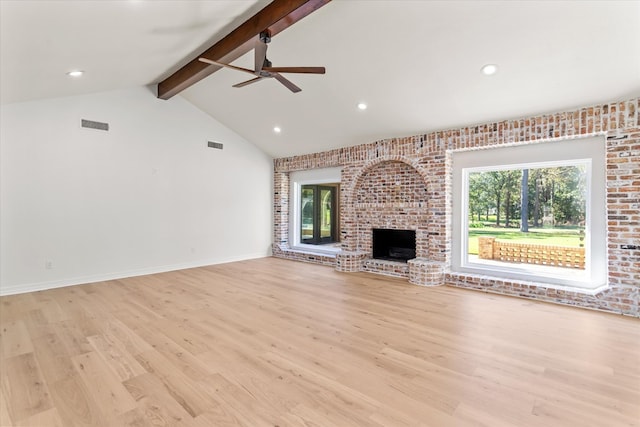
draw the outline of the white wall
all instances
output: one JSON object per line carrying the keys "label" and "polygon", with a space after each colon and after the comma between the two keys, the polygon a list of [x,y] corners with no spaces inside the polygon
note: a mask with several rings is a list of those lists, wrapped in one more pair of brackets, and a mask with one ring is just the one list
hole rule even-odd
{"label": "white wall", "polygon": [[[264,256],[268,255],[272,232],[272,159],[238,135],[178,96],[168,101],[159,100],[145,87],[133,89],[7,105],[1,107],[0,122],[0,293],[7,294]],[[109,132],[80,128],[81,118],[109,123]],[[224,143],[224,150],[207,148],[207,140]]]}

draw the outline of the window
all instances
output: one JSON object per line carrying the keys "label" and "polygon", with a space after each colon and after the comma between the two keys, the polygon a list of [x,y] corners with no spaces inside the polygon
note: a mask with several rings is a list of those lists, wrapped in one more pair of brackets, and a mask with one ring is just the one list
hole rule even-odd
{"label": "window", "polygon": [[569,163],[528,164],[517,168],[498,169],[494,168],[465,169],[467,221],[465,227],[467,247],[466,263],[478,263],[508,268],[517,264],[528,264],[532,270],[552,272],[559,275],[572,274],[578,270],[586,270],[586,264],[584,244],[586,219],[587,183],[590,167],[589,160]]}
{"label": "window", "polygon": [[334,243],[336,240],[336,186],[320,185],[303,185],[301,189],[301,204],[300,208],[301,214],[301,220],[300,243],[307,244],[319,244]]}
{"label": "window", "polygon": [[453,153],[453,205],[454,213],[452,235],[452,270],[580,288],[597,289],[606,283],[605,163],[603,138],[585,139]]}
{"label": "window", "polygon": [[339,244],[339,196],[341,168],[323,168],[291,172],[290,177],[289,245],[293,249],[322,254],[334,254],[340,251]]}

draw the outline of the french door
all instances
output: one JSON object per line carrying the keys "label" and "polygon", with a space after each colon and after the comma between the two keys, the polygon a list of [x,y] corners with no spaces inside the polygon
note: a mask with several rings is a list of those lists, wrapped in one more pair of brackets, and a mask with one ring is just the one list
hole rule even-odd
{"label": "french door", "polygon": [[303,185],[301,189],[301,243],[310,244],[323,244],[332,243],[337,241],[336,230],[337,207],[336,198],[336,186],[310,185]]}

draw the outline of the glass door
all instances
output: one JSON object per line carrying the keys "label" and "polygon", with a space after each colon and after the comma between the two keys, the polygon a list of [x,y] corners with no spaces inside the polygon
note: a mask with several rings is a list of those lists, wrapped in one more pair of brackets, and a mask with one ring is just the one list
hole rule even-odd
{"label": "glass door", "polygon": [[301,243],[312,244],[322,244],[337,242],[336,233],[336,210],[336,186],[308,185],[303,185],[301,192]]}

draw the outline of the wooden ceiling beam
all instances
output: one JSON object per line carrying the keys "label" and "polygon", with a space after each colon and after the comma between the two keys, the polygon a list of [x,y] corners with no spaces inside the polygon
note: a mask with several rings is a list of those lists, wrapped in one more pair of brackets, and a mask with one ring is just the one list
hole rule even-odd
{"label": "wooden ceiling beam", "polygon": [[221,68],[204,63],[198,60],[199,56],[218,62],[230,63],[253,49],[261,31],[269,29],[274,36],[332,0],[274,0],[222,39],[198,55],[170,76],[158,84],[157,89],[158,98],[167,100]]}

